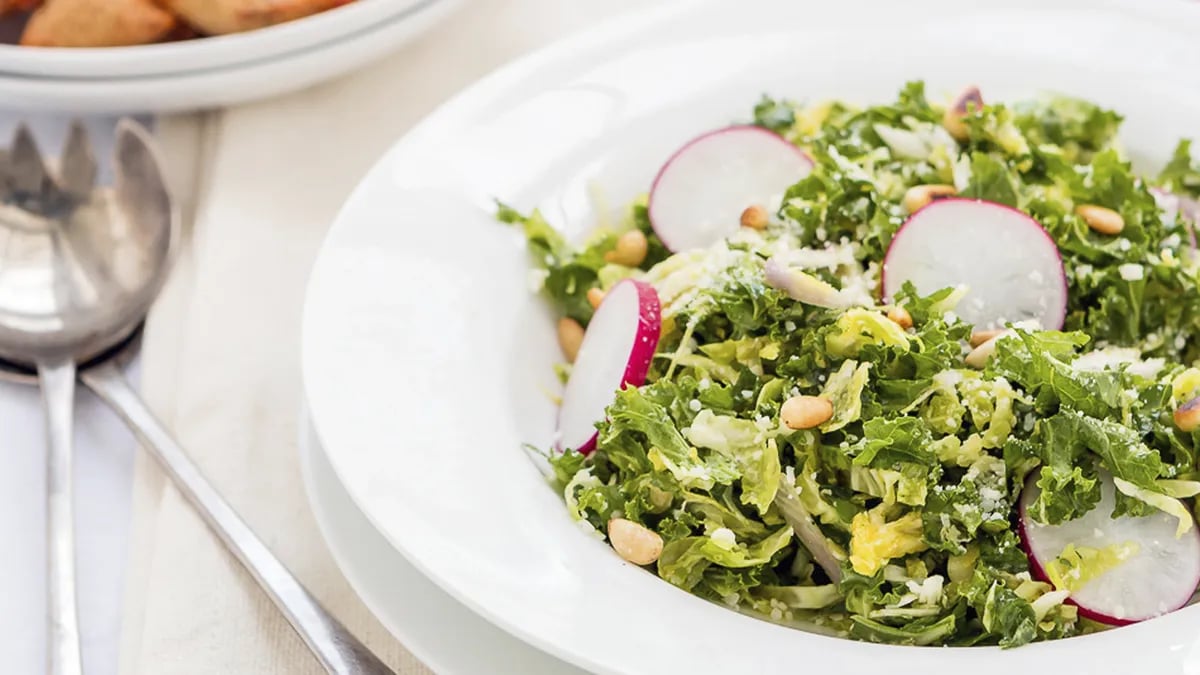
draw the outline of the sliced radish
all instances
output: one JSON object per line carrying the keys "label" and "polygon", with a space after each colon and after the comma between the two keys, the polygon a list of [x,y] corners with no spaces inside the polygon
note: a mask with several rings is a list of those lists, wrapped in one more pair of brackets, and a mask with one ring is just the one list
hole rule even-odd
{"label": "sliced radish", "polygon": [[810,173],[814,163],[801,150],[777,134],[757,126],[734,126],[709,132],[694,139],[675,152],[660,170],[651,189],[648,211],[653,228],[668,249],[675,251],[707,247],[737,231],[742,211],[754,205],[775,209],[788,188]]}
{"label": "sliced radish", "polygon": [[627,279],[618,283],[607,292],[588,326],[565,389],[558,418],[558,446],[561,451],[571,447],[586,455],[594,449],[597,435],[596,424],[604,419],[606,408],[613,402],[615,393],[625,386],[640,386],[644,382],[660,336],[661,312],[657,293],[651,285],[637,280]]}
{"label": "sliced radish", "polygon": [[885,257],[882,273],[885,302],[891,302],[906,282],[912,282],[919,293],[929,294],[947,287],[964,286],[969,290],[955,309],[959,317],[981,329],[1000,328],[1011,322],[1032,320],[1049,329],[1060,329],[1065,319],[1067,304],[1067,283],[1058,247],[1037,221],[1011,207],[987,201],[952,198],[934,201],[910,216],[894,237]]}
{"label": "sliced radish", "polygon": [[1187,604],[1200,584],[1200,530],[1195,525],[1180,538],[1176,537],[1177,519],[1159,510],[1147,516],[1111,518],[1115,489],[1112,477],[1101,472],[1101,499],[1096,507],[1079,518],[1055,526],[1036,523],[1027,512],[1040,493],[1035,474],[1027,480],[1020,499],[1019,534],[1029,558],[1034,576],[1044,581],[1049,581],[1045,566],[1062,554],[1068,545],[1103,550],[1113,547],[1131,547],[1135,552],[1122,562],[1086,582],[1071,593],[1067,601],[1078,606],[1081,616],[1110,625],[1124,625],[1152,618],[1177,609]]}

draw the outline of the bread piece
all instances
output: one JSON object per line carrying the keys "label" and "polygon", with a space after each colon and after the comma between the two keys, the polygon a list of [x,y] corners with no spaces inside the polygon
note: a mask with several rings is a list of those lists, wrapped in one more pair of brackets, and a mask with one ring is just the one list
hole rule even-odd
{"label": "bread piece", "polygon": [[0,0],[0,16],[5,16],[13,13],[26,12],[34,10],[41,4],[41,0]]}
{"label": "bread piece", "polygon": [[32,14],[21,38],[21,45],[52,47],[110,47],[136,45],[156,42],[168,36],[176,26],[176,18],[149,0],[46,0],[44,5]]}
{"label": "bread piece", "polygon": [[164,5],[186,22],[202,33],[212,35],[242,32],[290,21],[346,4],[350,0],[164,0]]}

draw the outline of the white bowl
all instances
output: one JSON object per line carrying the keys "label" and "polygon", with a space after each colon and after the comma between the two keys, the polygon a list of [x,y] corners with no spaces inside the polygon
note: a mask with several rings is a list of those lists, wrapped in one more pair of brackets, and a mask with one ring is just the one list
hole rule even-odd
{"label": "white bowl", "polygon": [[399,15],[423,9],[439,0],[358,0],[347,5],[297,20],[243,33],[157,44],[111,48],[32,48],[0,43],[0,75],[9,76],[22,75],[40,78],[94,78],[105,79],[153,75],[178,74],[217,69],[307,49],[320,44],[339,40]]}
{"label": "white bowl", "polygon": [[766,0],[688,2],[606,25],[503,69],[446,104],[390,150],[357,188],[331,230],[312,274],[304,323],[303,370],[313,419],[333,467],[362,511],[398,550],[450,594],[514,634],[585,669],[616,673],[791,673],[803,668],[829,673],[889,673],[1200,672],[1200,606],[1116,631],[1013,649],[936,649],[875,645],[799,632],[741,615],[688,594],[621,559],[574,525],[520,445],[549,446],[555,410],[545,391],[555,385],[550,365],[558,358],[550,314],[527,289],[527,263],[519,235],[491,219],[493,196],[525,209],[538,205],[552,222],[577,234],[605,211],[644,191],[671,149],[701,131],[746,117],[761,92],[796,98],[842,97],[865,102],[891,100],[905,79],[925,78],[932,96],[976,83],[995,101],[1051,89],[1086,97],[1126,113],[1125,140],[1142,163],[1164,162],[1178,136],[1200,133],[1200,11],[1184,3],[1012,0],[1002,5],[947,0],[817,3]]}
{"label": "white bowl", "polygon": [[175,43],[106,49],[34,49],[0,44],[0,109],[86,113],[161,112],[232,105],[294,91],[349,72],[394,51],[432,27],[459,6],[461,0],[364,0],[304,19],[243,34],[213,37]]}

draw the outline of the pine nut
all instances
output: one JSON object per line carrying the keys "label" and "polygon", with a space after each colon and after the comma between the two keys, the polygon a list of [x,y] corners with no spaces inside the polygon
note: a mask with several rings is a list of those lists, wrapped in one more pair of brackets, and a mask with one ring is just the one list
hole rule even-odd
{"label": "pine nut", "polygon": [[990,330],[979,330],[972,332],[969,339],[969,343],[972,348],[975,348],[1005,332],[1004,329],[992,329]]}
{"label": "pine nut", "polygon": [[613,518],[608,523],[608,537],[612,546],[619,556],[627,561],[637,565],[648,565],[657,561],[662,552],[663,542],[661,535],[637,523],[619,518]]}
{"label": "pine nut", "polygon": [[785,425],[791,429],[798,430],[815,428],[833,417],[833,406],[829,400],[814,396],[802,396],[790,397],[781,407],[780,416]]}
{"label": "pine nut", "polygon": [[740,220],[741,226],[757,230],[762,230],[766,228],[769,222],[769,215],[766,209],[760,205],[752,205],[744,210],[741,215]]}
{"label": "pine nut", "polygon": [[596,286],[587,291],[586,297],[588,302],[593,309],[598,308],[605,296],[605,292]]}
{"label": "pine nut", "polygon": [[982,342],[971,351],[965,358],[966,364],[972,368],[981,369],[985,367],[988,361],[995,351],[997,343],[1004,336],[1011,333],[1011,330],[1003,330],[996,335]]}
{"label": "pine nut", "polygon": [[1118,212],[1102,206],[1085,204],[1077,206],[1075,210],[1076,214],[1080,216],[1092,230],[1105,235],[1116,235],[1123,231],[1125,224],[1123,218]]}
{"label": "pine nut", "polygon": [[568,317],[564,317],[558,322],[557,333],[560,347],[568,362],[574,363],[584,337],[584,329],[578,321]]}
{"label": "pine nut", "polygon": [[907,190],[901,203],[909,213],[915,212],[935,200],[945,198],[957,194],[956,188],[952,185],[940,184],[931,184],[913,186]]}
{"label": "pine nut", "polygon": [[887,318],[897,324],[902,328],[906,330],[913,326],[913,320],[911,314],[901,306],[892,306],[887,313]]}
{"label": "pine nut", "polygon": [[617,238],[615,249],[605,254],[605,261],[631,267],[637,267],[645,260],[648,250],[648,242],[646,236],[639,230],[631,230]]}

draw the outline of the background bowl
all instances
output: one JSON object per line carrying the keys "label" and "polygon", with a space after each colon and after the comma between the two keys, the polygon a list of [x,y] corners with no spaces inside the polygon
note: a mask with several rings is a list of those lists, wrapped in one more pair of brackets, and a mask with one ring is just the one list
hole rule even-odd
{"label": "background bowl", "polygon": [[[158,112],[231,105],[296,90],[351,71],[394,51],[438,22],[457,6],[461,0],[358,0],[351,4],[298,20],[244,33],[149,45],[98,49],[32,48],[0,43],[0,109],[55,110],[78,112]],[[16,38],[11,29],[6,37]]]}

